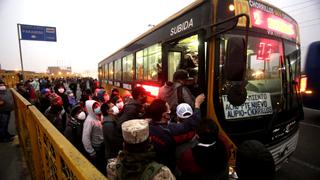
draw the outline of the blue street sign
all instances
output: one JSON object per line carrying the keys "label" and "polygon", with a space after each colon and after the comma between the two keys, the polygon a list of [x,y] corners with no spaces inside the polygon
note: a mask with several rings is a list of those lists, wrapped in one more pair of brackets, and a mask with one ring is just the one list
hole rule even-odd
{"label": "blue street sign", "polygon": [[23,40],[27,40],[46,41],[57,41],[56,32],[56,28],[54,27],[37,26],[31,25],[22,25],[21,23],[20,27],[21,31],[21,39]]}

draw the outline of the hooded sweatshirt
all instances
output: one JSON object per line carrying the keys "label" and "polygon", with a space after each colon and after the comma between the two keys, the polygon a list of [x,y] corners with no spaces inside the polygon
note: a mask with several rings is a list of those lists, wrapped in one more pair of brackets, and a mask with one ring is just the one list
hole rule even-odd
{"label": "hooded sweatshirt", "polygon": [[98,119],[92,108],[94,103],[98,103],[97,101],[91,100],[87,100],[86,102],[86,106],[88,114],[83,126],[83,130],[82,141],[85,149],[89,154],[91,156],[95,155],[96,153],[93,147],[100,147],[104,140],[103,139],[103,133],[101,121],[100,117],[99,119]]}

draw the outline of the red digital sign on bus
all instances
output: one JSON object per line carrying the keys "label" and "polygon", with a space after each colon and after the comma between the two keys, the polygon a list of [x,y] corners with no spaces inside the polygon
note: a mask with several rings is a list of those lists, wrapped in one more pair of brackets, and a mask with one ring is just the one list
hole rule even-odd
{"label": "red digital sign on bus", "polygon": [[253,26],[269,30],[275,31],[282,34],[292,37],[295,37],[296,35],[295,28],[294,24],[290,23],[287,21],[279,17],[269,13],[267,13],[258,9],[251,9],[250,13],[252,25]]}

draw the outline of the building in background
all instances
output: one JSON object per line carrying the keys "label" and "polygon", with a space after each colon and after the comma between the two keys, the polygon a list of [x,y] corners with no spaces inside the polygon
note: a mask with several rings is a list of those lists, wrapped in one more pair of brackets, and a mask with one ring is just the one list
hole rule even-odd
{"label": "building in background", "polygon": [[47,73],[53,75],[59,75],[63,76],[72,74],[72,70],[71,66],[67,67],[53,66],[49,66],[47,69]]}

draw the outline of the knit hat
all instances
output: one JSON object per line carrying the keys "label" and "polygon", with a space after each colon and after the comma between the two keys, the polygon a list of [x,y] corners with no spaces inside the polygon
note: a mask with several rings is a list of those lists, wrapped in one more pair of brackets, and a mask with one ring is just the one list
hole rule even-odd
{"label": "knit hat", "polygon": [[122,126],[122,134],[125,142],[129,144],[136,144],[141,143],[147,140],[149,136],[149,125],[147,120],[141,119],[133,119],[135,120],[130,120],[123,123]]}
{"label": "knit hat", "polygon": [[191,116],[192,116],[193,112],[192,108],[189,104],[185,103],[182,103],[178,105],[176,109],[176,113],[178,117],[183,119],[188,118]]}

